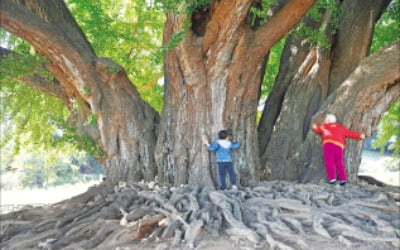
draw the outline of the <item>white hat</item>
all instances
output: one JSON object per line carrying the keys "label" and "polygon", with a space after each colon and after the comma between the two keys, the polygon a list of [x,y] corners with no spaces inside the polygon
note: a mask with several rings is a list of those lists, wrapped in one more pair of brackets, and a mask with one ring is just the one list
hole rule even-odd
{"label": "white hat", "polygon": [[337,120],[335,115],[331,114],[327,114],[325,120],[326,123],[335,123]]}

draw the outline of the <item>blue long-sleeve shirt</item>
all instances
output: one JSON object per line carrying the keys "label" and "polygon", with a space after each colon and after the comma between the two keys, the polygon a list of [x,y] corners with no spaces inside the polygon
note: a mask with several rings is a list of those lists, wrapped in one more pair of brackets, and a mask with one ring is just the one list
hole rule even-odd
{"label": "blue long-sleeve shirt", "polygon": [[216,161],[219,162],[232,162],[232,157],[230,151],[232,149],[237,149],[240,147],[240,143],[239,142],[233,143],[231,141],[227,140],[218,140],[214,142],[207,148],[210,151],[216,151]]}

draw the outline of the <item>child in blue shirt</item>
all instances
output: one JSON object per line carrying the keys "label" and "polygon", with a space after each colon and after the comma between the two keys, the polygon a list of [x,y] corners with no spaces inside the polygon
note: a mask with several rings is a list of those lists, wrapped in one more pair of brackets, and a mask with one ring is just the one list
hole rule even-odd
{"label": "child in blue shirt", "polygon": [[229,139],[229,132],[225,130],[221,130],[218,134],[219,140],[215,141],[210,145],[206,138],[203,139],[203,143],[207,146],[208,151],[216,151],[216,159],[218,166],[219,173],[221,186],[219,188],[223,190],[226,189],[226,169],[228,172],[230,177],[230,181],[233,189],[237,189],[236,182],[236,178],[232,162],[232,157],[230,151],[232,149],[237,149],[241,146],[239,142],[232,143]]}

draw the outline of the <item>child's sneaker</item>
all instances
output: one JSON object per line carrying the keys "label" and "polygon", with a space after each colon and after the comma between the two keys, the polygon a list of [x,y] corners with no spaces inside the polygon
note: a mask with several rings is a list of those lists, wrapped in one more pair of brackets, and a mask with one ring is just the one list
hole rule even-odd
{"label": "child's sneaker", "polygon": [[331,181],[330,179],[329,184],[332,184],[330,185],[336,184],[337,180],[335,179],[332,180]]}
{"label": "child's sneaker", "polygon": [[340,186],[345,186],[347,182],[348,181],[341,181],[340,184]]}
{"label": "child's sneaker", "polygon": [[236,185],[232,185],[232,190],[238,190],[238,187]]}

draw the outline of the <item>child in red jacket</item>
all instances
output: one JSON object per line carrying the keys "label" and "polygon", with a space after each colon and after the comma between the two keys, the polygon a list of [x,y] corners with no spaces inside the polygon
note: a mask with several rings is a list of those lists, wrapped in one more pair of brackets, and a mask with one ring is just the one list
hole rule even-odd
{"label": "child in red jacket", "polygon": [[356,139],[364,139],[365,135],[351,130],[340,124],[336,122],[336,117],[332,114],[328,114],[325,119],[325,123],[320,126],[313,124],[313,130],[318,133],[322,134],[322,139],[324,158],[325,166],[328,179],[331,184],[336,184],[336,172],[340,180],[340,185],[345,185],[347,182],[346,171],[345,169],[343,155],[344,155],[345,143],[346,137],[350,137]]}

